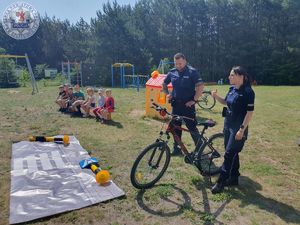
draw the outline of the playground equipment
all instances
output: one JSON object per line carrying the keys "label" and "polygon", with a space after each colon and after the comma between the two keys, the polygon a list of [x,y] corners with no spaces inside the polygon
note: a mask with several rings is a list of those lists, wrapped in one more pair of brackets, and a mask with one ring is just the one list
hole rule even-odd
{"label": "playground equipment", "polygon": [[80,62],[72,62],[68,61],[66,62],[62,62],[62,73],[63,77],[67,80],[69,84],[80,84],[78,85],[82,86],[82,63]]}
{"label": "playground equipment", "polygon": [[[28,71],[30,76],[32,88],[32,94],[38,93],[38,89],[35,78],[27,53],[24,54],[26,55],[10,55],[8,54],[0,55],[0,59],[11,59],[11,58],[15,59],[17,65],[17,59],[25,59],[26,61]],[[2,71],[6,72],[7,84],[12,84],[10,81],[8,74],[7,64],[5,62],[6,67],[5,69],[1,68],[0,67],[0,72]],[[15,84],[18,82],[14,81],[13,83]]]}
{"label": "playground equipment", "polygon": [[33,136],[29,137],[29,141],[34,142],[48,142],[63,143],[64,145],[68,145],[70,142],[69,137],[68,135],[64,135],[62,138],[54,137],[38,136]]}
{"label": "playground equipment", "polygon": [[[160,74],[158,70],[152,72],[151,77],[147,82],[146,85],[146,116],[162,118],[164,117],[158,113],[156,110],[152,108],[152,104],[154,103],[159,104],[163,107],[167,109],[169,112],[171,109],[171,104],[167,101],[166,96],[162,89],[162,85],[166,76],[165,74]],[[170,94],[172,90],[172,86],[171,82],[168,86],[168,87]]]}
{"label": "playground equipment", "polygon": [[96,182],[102,185],[106,184],[110,179],[110,175],[108,171],[107,170],[103,170],[100,168],[99,161],[94,157],[80,161],[79,166],[80,164],[81,169],[83,169],[87,168],[91,169],[96,176]]}
{"label": "playground equipment", "polygon": [[132,75],[134,75],[134,65],[133,65],[129,63],[113,63],[115,64],[111,65],[112,82],[112,87],[114,87],[116,82],[114,80],[114,68],[119,68],[120,72],[120,84],[121,88],[125,88],[126,87],[125,80],[125,68],[131,68],[132,72]]}
{"label": "playground equipment", "polygon": [[[121,88],[131,87],[136,88],[138,92],[140,87],[145,85],[147,79],[148,81],[149,77],[148,75],[143,75],[135,74],[135,68],[133,64],[127,63],[114,63],[116,64],[111,65],[111,71],[112,87],[116,86],[117,80],[115,76],[115,68],[119,68],[120,74],[120,84]],[[126,72],[126,68],[128,68],[130,69],[132,73],[131,75],[127,75]]]}
{"label": "playground equipment", "polygon": [[161,59],[159,65],[157,69],[157,71],[159,71],[162,73],[160,74],[165,74],[166,71],[167,73],[170,69],[170,65],[174,66],[174,62],[168,61],[166,60],[168,59]]}
{"label": "playground equipment", "polygon": [[[146,83],[146,116],[162,118],[164,117],[158,113],[160,112],[158,112],[152,108],[152,104],[154,103],[159,104],[165,108],[169,111],[171,110],[171,104],[167,101],[166,96],[167,95],[163,92],[162,85],[166,76],[165,72],[169,71],[169,65],[174,65],[174,62],[170,62],[165,58],[166,59],[161,59],[159,64],[156,70],[151,73],[151,77]],[[172,86],[171,82],[168,86],[169,92],[173,91],[172,90]]]}

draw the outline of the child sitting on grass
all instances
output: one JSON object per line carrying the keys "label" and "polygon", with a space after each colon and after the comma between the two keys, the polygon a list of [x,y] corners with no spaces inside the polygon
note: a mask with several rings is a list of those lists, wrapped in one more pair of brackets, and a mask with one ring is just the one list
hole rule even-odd
{"label": "child sitting on grass", "polygon": [[105,94],[106,92],[106,98],[104,107],[103,107],[95,112],[101,116],[99,116],[101,119],[101,123],[107,123],[108,119],[108,115],[113,112],[114,112],[114,98],[112,96],[112,90],[110,89],[106,89]]}
{"label": "child sitting on grass", "polygon": [[66,84],[62,86],[59,86],[59,94],[55,102],[60,106],[60,107],[59,111],[63,112],[66,111],[65,106],[65,102],[68,98],[68,85]]}
{"label": "child sitting on grass", "polygon": [[78,84],[75,86],[75,90],[74,94],[76,101],[79,100],[84,100],[85,98],[84,93],[80,90],[80,86]]}
{"label": "child sitting on grass", "polygon": [[[69,87],[68,90],[68,99],[65,100],[64,107],[67,109],[69,109],[74,102],[75,101],[75,97],[73,91],[73,87]],[[64,112],[68,112],[68,113],[72,111],[67,110]]]}
{"label": "child sitting on grass", "polygon": [[73,112],[73,116],[82,116],[81,109],[80,111],[80,106],[84,101],[85,100],[84,93],[80,90],[80,86],[77,84],[75,87],[75,91],[74,95],[75,99],[74,103],[69,107],[69,111],[72,112]]}
{"label": "child sitting on grass", "polygon": [[106,98],[104,94],[104,90],[103,89],[99,89],[99,96],[98,103],[98,107],[96,107],[93,111],[93,112],[95,116],[97,121],[100,121],[101,119],[98,113],[96,113],[104,107]]}
{"label": "child sitting on grass", "polygon": [[84,111],[85,113],[84,117],[89,117],[90,113],[89,115],[90,109],[95,107],[95,101],[94,90],[91,88],[87,88],[87,100],[85,100],[82,104],[81,102],[81,107]]}
{"label": "child sitting on grass", "polygon": [[59,105],[61,108],[59,101],[60,103],[59,99],[60,100],[64,92],[63,87],[63,85],[60,85],[58,89],[59,89],[58,95],[55,101],[55,103]]}

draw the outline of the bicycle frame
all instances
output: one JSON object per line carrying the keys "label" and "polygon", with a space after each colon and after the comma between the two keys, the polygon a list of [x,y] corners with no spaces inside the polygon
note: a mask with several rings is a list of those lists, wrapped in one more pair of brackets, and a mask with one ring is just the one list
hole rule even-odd
{"label": "bicycle frame", "polygon": [[[181,148],[181,150],[185,156],[187,156],[189,160],[193,161],[192,160],[190,157],[190,153],[184,144],[179,136],[177,135],[176,130],[180,130],[190,133],[192,132],[185,128],[183,128],[174,124],[174,120],[173,117],[169,123],[168,123],[166,131],[167,138],[169,139],[169,133],[171,133],[174,139],[178,144]],[[201,146],[206,144],[208,140],[204,135],[205,131],[208,128],[204,127],[203,128],[200,134],[200,138],[202,142],[199,141],[195,147],[194,152],[197,152],[201,147]],[[163,134],[162,131],[160,132],[161,136]]]}
{"label": "bicycle frame", "polygon": [[[164,108],[155,103],[151,103],[156,107],[152,107],[163,116],[170,115],[172,120],[163,122],[158,137],[155,142],[147,146],[139,155],[135,161],[132,168],[130,178],[133,186],[140,189],[144,189],[152,187],[163,175],[167,169],[171,158],[170,149],[168,145],[168,141],[172,135],[177,144],[181,147],[181,151],[185,156],[184,161],[189,164],[193,164],[199,171],[201,175],[205,176],[210,175],[208,176],[214,175],[220,172],[220,166],[214,163],[213,160],[221,156],[214,147],[223,143],[221,141],[214,142],[214,140],[222,140],[219,138],[224,138],[224,133],[217,133],[209,137],[204,137],[205,130],[211,127],[215,126],[216,122],[207,120],[198,124],[203,125],[203,129],[199,134],[199,141],[196,145],[194,152],[189,152],[188,150],[177,133],[178,130],[191,133],[195,132],[182,127],[179,123],[177,125],[176,121],[186,122],[187,119],[193,120],[195,119],[170,113]],[[213,170],[210,169],[213,164]]]}

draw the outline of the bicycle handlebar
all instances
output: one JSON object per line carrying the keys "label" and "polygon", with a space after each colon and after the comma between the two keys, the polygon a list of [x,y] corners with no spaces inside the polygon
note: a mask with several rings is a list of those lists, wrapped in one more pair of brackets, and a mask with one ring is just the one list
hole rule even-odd
{"label": "bicycle handlebar", "polygon": [[151,104],[155,106],[154,109],[159,112],[164,112],[168,115],[172,116],[172,118],[174,118],[176,120],[181,120],[185,119],[192,120],[196,120],[193,118],[188,117],[184,116],[181,116],[173,114],[167,111],[167,109],[155,103],[153,103]]}
{"label": "bicycle handlebar", "polygon": [[202,94],[205,93],[207,93],[211,95],[211,90],[203,90]]}

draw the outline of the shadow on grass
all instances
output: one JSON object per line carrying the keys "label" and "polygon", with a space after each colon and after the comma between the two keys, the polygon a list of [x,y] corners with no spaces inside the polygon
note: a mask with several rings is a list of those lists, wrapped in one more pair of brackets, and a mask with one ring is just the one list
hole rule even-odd
{"label": "shadow on grass", "polygon": [[[206,225],[214,223],[223,224],[221,221],[217,221],[217,217],[222,213],[228,203],[229,203],[234,199],[238,199],[242,202],[239,207],[243,208],[249,205],[256,205],[261,209],[276,215],[287,223],[291,223],[300,224],[300,212],[292,206],[286,204],[264,196],[256,191],[262,190],[262,186],[256,182],[247,177],[241,177],[239,188],[226,188],[224,193],[213,195],[213,198],[221,203],[216,211],[212,212],[207,190],[211,188],[208,176],[203,179],[200,179],[196,182],[194,184],[198,190],[202,193],[204,211],[195,210],[192,206],[191,199],[187,193],[174,185],[170,185],[174,192],[183,201],[178,201],[173,199],[168,196],[159,196],[160,200],[166,205],[173,210],[168,212],[168,209],[157,209],[157,204],[150,204],[145,196],[146,190],[140,190],[136,197],[139,207],[151,214],[163,217],[174,217],[183,214],[187,211],[200,215],[201,220],[203,220]],[[153,186],[153,189],[166,186],[165,184]]]}
{"label": "shadow on grass", "polygon": [[[193,208],[191,203],[191,199],[187,193],[183,190],[179,188],[174,185],[170,185],[175,193],[176,191],[177,198],[172,199],[168,196],[160,196],[160,200],[165,202],[165,204],[169,206],[172,205],[173,211],[167,211],[168,209],[163,210],[159,209],[156,209],[157,204],[152,205],[147,203],[145,196],[144,196],[147,190],[140,190],[137,195],[136,199],[138,204],[142,209],[151,214],[163,217],[172,217],[176,216],[190,212],[197,216],[199,216],[205,225],[213,224],[217,223],[218,224],[224,224],[216,219],[217,215],[211,212],[207,192],[207,187],[211,187],[210,186],[208,178],[203,178],[206,180],[202,184],[201,189],[199,185],[198,187],[202,191],[204,207],[204,211],[200,211]],[[218,215],[219,215],[229,201],[226,201],[221,207],[218,211]],[[169,185],[163,184],[159,184],[161,185],[156,185],[152,188],[158,188],[163,187]],[[182,202],[178,201],[178,199],[182,199]]]}
{"label": "shadow on grass", "polygon": [[[144,195],[146,192],[146,190],[140,190],[137,195],[136,199],[138,204],[142,209],[151,214],[164,217],[171,217],[179,215],[182,213],[182,208],[191,206],[191,200],[187,193],[183,190],[179,188],[174,185],[172,185],[172,189],[177,192],[183,197],[184,203],[179,203],[172,200],[167,197],[161,196],[160,197],[161,200],[171,203],[176,206],[177,206],[178,210],[169,212],[166,212],[159,210],[154,209],[154,206],[153,208],[144,201]],[[154,188],[166,186],[167,185],[162,184],[161,185],[157,185],[152,188]]]}
{"label": "shadow on grass", "polygon": [[[293,223],[300,224],[300,212],[293,207],[289,205],[279,202],[271,198],[268,198],[257,192],[257,191],[262,190],[262,186],[258,183],[254,181],[247,177],[241,176],[240,179],[240,187],[236,188],[231,187],[225,190],[224,194],[228,194],[223,203],[219,208],[214,214],[216,217],[220,215],[222,211],[229,202],[233,199],[240,199],[241,203],[240,207],[245,207],[248,205],[257,205],[260,209],[265,210],[278,216],[287,223]],[[207,181],[203,182],[205,183],[199,182],[196,184],[196,188],[202,192],[205,212],[210,212],[210,209],[208,201],[207,192],[203,186],[207,186],[207,188],[210,188],[206,185],[210,183]],[[214,196],[222,198],[222,194],[214,195]]]}
{"label": "shadow on grass", "polygon": [[[210,205],[208,195],[207,189],[208,190],[210,191],[211,187],[211,181],[209,177],[205,176],[201,181],[194,183],[197,189],[198,190],[202,192],[203,202],[204,209],[205,213],[210,214],[211,214],[216,218],[221,214],[225,207],[231,200],[232,199],[227,199],[224,201],[222,203],[216,211],[216,212],[212,213]],[[211,224],[210,221],[206,221],[204,224],[206,225]],[[218,224],[223,224],[222,222],[218,221]],[[214,222],[216,222],[215,220]]]}
{"label": "shadow on grass", "polygon": [[[123,129],[123,125],[119,122],[112,120],[108,121],[104,124],[110,126],[114,126],[121,129],[122,127]],[[73,118],[88,119],[92,119],[96,121],[95,117],[91,116],[87,117],[82,117],[81,115],[75,114],[71,114],[73,115],[69,115]]]}
{"label": "shadow on grass", "polygon": [[108,121],[104,124],[110,126],[114,126],[120,129],[123,128],[123,125],[119,122],[111,120],[109,121]]}
{"label": "shadow on grass", "polygon": [[275,214],[287,223],[291,223],[300,224],[300,212],[292,206],[286,204],[278,201],[271,198],[266,197],[256,191],[262,190],[262,186],[258,183],[254,181],[247,177],[241,177],[241,186],[238,191],[234,190],[233,189],[232,194],[233,198],[241,199],[241,203],[240,207],[244,207],[248,205],[257,205],[260,209],[265,210],[271,213]]}

